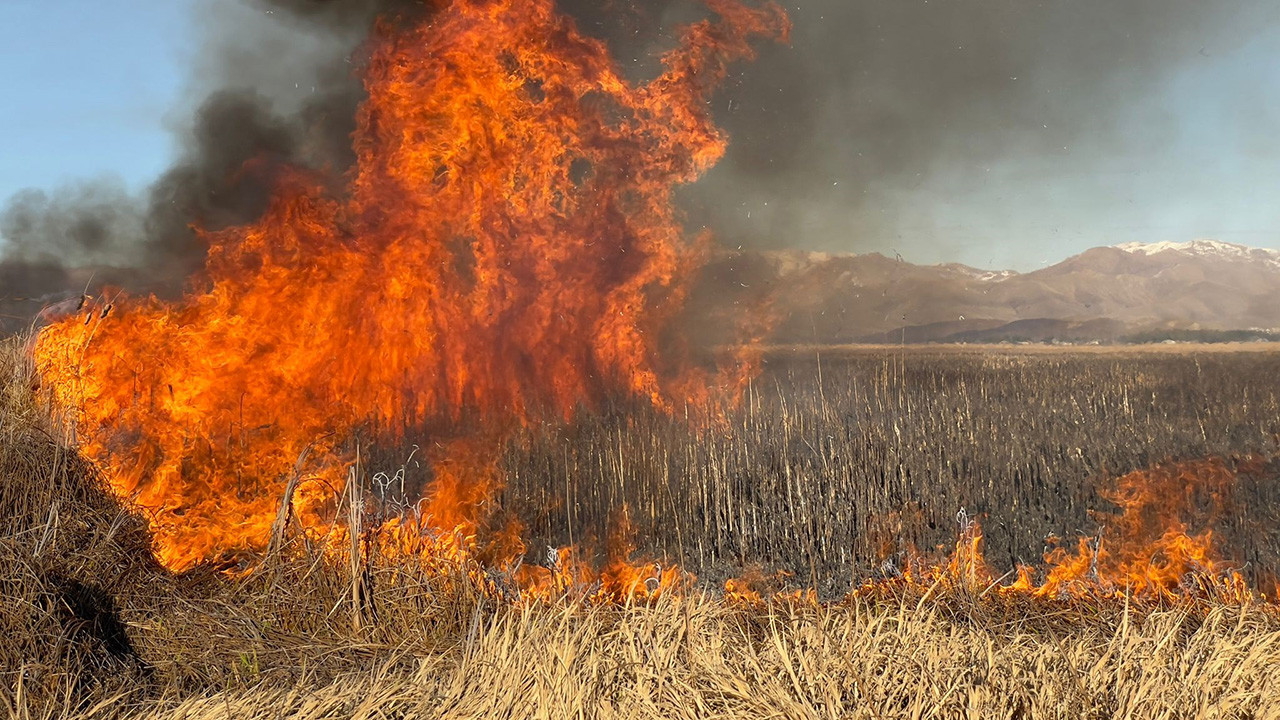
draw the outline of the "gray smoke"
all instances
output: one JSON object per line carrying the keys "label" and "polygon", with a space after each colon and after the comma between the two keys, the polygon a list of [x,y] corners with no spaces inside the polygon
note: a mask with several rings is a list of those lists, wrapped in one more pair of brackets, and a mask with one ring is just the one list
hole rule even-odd
{"label": "gray smoke", "polygon": [[414,0],[223,0],[208,6],[205,22],[212,31],[194,69],[189,95],[196,101],[191,128],[185,133],[183,157],[151,188],[147,224],[148,255],[170,278],[181,279],[199,268],[205,251],[190,228],[194,225],[214,230],[253,221],[264,211],[278,171],[286,167],[310,168],[332,179],[336,189],[354,158],[350,140],[363,90],[358,74],[361,63],[360,46],[376,18],[386,22],[411,21],[429,10],[422,2]]}
{"label": "gray smoke", "polygon": [[[1225,53],[1280,17],[1280,6],[1272,0],[820,0],[786,3],[795,25],[791,46],[761,45],[758,61],[739,66],[713,107],[732,139],[727,157],[707,178],[681,193],[692,226],[710,226],[725,245],[780,246],[831,245],[837,236],[845,249],[858,249],[849,239],[892,232],[896,200],[933,173],[969,171],[1013,158],[1031,165],[1051,161],[1056,150],[1086,137],[1094,148],[1135,140],[1116,131],[1114,109],[1208,53]],[[61,290],[75,269],[109,266],[138,268],[152,290],[174,292],[199,269],[204,251],[191,226],[215,229],[251,221],[262,212],[275,176],[285,165],[321,169],[337,189],[353,158],[349,141],[363,93],[358,74],[363,59],[361,44],[374,20],[414,22],[442,3],[417,0],[209,0],[201,23],[210,30],[192,73],[178,159],[142,199],[129,197],[117,184],[89,183],[45,194],[22,192],[0,213],[1,277],[22,277],[24,298]],[[658,71],[660,53],[676,43],[675,27],[706,13],[695,0],[559,0],[586,33],[606,39],[625,73],[640,80]],[[1155,121],[1143,141],[1157,143],[1170,129]]]}
{"label": "gray smoke", "polygon": [[42,308],[88,288],[108,283],[146,286],[134,268],[146,263],[138,238],[143,237],[144,209],[141,201],[130,195],[120,180],[107,178],[70,184],[49,192],[32,189],[21,191],[9,199],[0,214],[0,337],[25,328]]}
{"label": "gray smoke", "polygon": [[143,210],[120,181],[110,178],[71,184],[49,193],[41,190],[27,189],[10,198],[0,218],[0,233],[4,256],[10,260],[46,264],[62,264],[74,266],[107,265],[134,265],[140,260],[136,239],[142,232]]}
{"label": "gray smoke", "polygon": [[786,3],[795,25],[791,47],[762,47],[759,60],[743,68],[717,101],[718,117],[733,139],[725,160],[685,195],[693,224],[710,226],[729,245],[850,250],[888,245],[913,208],[904,205],[913,190],[933,176],[957,176],[980,181],[986,169],[1006,164],[1029,177],[1061,171],[1063,162],[1078,162],[1077,146],[1087,158],[1097,158],[1118,149],[1161,148],[1177,130],[1176,120],[1153,112],[1143,117],[1139,136],[1119,124],[1124,115],[1180,70],[1237,48],[1280,22],[1280,5],[1272,0],[812,0]]}

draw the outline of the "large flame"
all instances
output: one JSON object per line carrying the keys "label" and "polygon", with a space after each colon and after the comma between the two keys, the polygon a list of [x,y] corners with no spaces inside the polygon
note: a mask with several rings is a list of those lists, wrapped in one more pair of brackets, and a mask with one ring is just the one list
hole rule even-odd
{"label": "large flame", "polygon": [[704,398],[718,381],[663,344],[693,277],[705,260],[708,239],[684,235],[672,200],[676,186],[695,180],[722,156],[727,139],[711,120],[707,100],[731,61],[752,55],[751,38],[787,35],[788,23],[779,7],[749,8],[734,0],[706,0],[716,18],[685,27],[681,45],[664,56],[662,75],[641,85],[623,78],[602,43],[582,35],[550,0],[456,0],[413,28],[378,25],[369,41],[365,101],[353,140],[358,162],[339,193],[322,177],[286,170],[264,217],[251,226],[205,233],[210,255],[198,289],[176,303],[116,298],[113,311],[64,320],[39,334],[36,353],[43,379],[66,406],[81,409],[77,424],[84,452],[100,464],[115,491],[149,512],[160,559],[176,570],[225,553],[266,547],[286,488],[296,484],[292,510],[306,528],[331,527],[350,458],[347,440],[361,426],[393,430],[440,419],[482,428],[437,456],[431,523],[438,527],[473,524],[492,493],[497,439],[506,428],[543,413],[565,416],[608,393],[627,393],[667,407],[674,398]]}

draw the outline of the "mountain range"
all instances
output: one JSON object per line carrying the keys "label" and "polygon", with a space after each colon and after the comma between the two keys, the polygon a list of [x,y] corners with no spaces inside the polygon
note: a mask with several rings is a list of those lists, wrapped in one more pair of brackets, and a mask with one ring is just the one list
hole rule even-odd
{"label": "mountain range", "polygon": [[830,254],[795,251],[736,253],[718,258],[711,273],[742,302],[749,295],[770,305],[776,320],[769,340],[779,344],[958,342],[1116,342],[1164,340],[1280,339],[1280,250],[1255,248],[1208,239],[1181,243],[1130,244],[1094,248],[1034,272],[990,271],[957,264],[917,265],[879,254]]}

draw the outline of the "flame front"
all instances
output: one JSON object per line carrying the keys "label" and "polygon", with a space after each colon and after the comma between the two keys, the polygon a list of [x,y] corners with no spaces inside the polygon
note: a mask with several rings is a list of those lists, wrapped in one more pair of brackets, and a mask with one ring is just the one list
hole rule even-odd
{"label": "flame front", "polygon": [[[1037,580],[1037,569],[1024,565],[999,578],[985,559],[981,524],[961,510],[957,517],[959,530],[954,548],[941,559],[914,555],[898,577],[868,582],[854,589],[853,595],[880,595],[902,587],[959,589],[984,595],[991,593],[1053,599],[1092,598],[1127,598],[1150,604],[1196,598],[1236,604],[1252,603],[1266,598],[1245,580],[1238,567],[1219,559],[1210,526],[1223,520],[1237,472],[1219,457],[1201,460],[1165,463],[1122,475],[1103,496],[1117,506],[1117,512],[1097,514],[1101,526],[1096,536],[1078,538],[1072,551],[1058,545],[1044,555],[1044,571]],[[725,588],[730,597],[745,602],[760,602],[761,578],[749,576],[732,580]],[[1251,473],[1259,471],[1251,458],[1242,462]]]}
{"label": "flame front", "polygon": [[[345,441],[361,426],[395,430],[437,419],[480,426],[473,437],[490,439],[542,413],[564,416],[612,391],[637,396],[665,408],[673,398],[706,398],[719,379],[694,368],[684,354],[663,347],[664,338],[706,256],[708,238],[684,235],[672,200],[676,186],[695,180],[721,157],[727,140],[712,121],[706,101],[731,61],[751,56],[750,39],[786,35],[789,24],[779,7],[749,8],[733,0],[707,0],[716,18],[685,27],[682,44],[663,58],[664,73],[645,85],[622,78],[602,43],[584,36],[546,0],[456,0],[414,27],[377,26],[368,42],[367,93],[353,139],[357,162],[338,190],[326,178],[299,170],[284,171],[266,214],[254,225],[204,233],[209,249],[206,270],[181,302],[117,299],[114,312],[63,320],[40,333],[35,354],[44,381],[66,407],[77,408],[82,450],[102,467],[114,490],[149,512],[160,559],[177,570],[225,553],[265,547],[286,485],[295,482],[294,512],[305,528],[328,527],[349,461]],[[495,446],[476,462],[437,458],[437,487],[430,506],[437,527],[472,524],[493,491]]]}

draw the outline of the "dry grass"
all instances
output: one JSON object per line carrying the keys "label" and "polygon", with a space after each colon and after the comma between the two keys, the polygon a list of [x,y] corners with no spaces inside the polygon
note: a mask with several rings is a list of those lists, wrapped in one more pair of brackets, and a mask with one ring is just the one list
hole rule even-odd
{"label": "dry grass", "polygon": [[756,718],[939,718],[984,717],[1051,718],[1280,718],[1275,695],[1280,679],[1280,626],[1271,613],[1219,607],[1200,617],[1176,610],[1123,618],[1114,626],[1082,620],[1070,633],[1039,630],[1034,617],[999,625],[977,625],[957,619],[937,605],[776,606],[744,611],[702,595],[642,608],[507,607],[486,616],[465,635],[434,653],[382,647],[361,669],[322,679],[301,668],[292,682],[266,681],[250,676],[237,683],[128,703],[122,695],[108,706],[85,708],[74,717],[283,718],[609,718]]}
{"label": "dry grass", "polygon": [[516,604],[503,600],[479,567],[440,572],[373,556],[366,577],[370,601],[361,626],[352,624],[351,581],[347,569],[296,543],[252,574],[237,579],[206,569],[175,578],[150,560],[144,524],[103,493],[92,468],[67,449],[72,442],[39,404],[19,347],[0,350],[0,689],[0,713],[23,719],[83,718],[742,717],[1280,718],[1280,614],[1272,607],[1187,606],[1133,609],[1122,602],[1041,602],[948,589],[923,599],[918,587],[828,605],[797,601],[747,605],[699,592],[661,599],[653,606],[590,607],[574,601]]}

